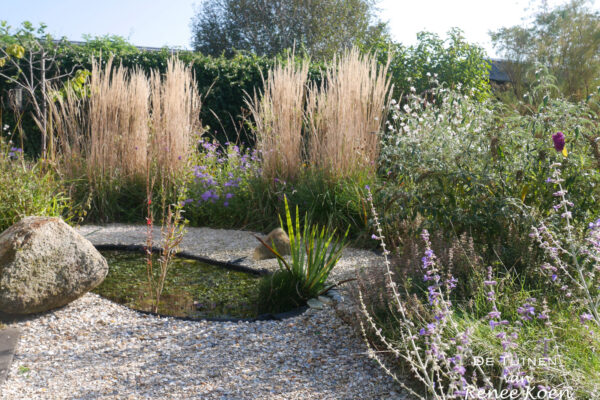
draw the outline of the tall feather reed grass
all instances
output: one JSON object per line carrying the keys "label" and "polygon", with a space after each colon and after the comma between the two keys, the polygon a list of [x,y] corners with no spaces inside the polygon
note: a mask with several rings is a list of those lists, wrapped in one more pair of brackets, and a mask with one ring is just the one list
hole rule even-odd
{"label": "tall feather reed grass", "polygon": [[[138,198],[142,199],[146,191],[137,186],[143,186],[149,169],[159,176],[159,180],[170,187],[180,174],[193,150],[193,136],[201,127],[199,116],[201,101],[191,68],[173,56],[169,61],[164,75],[155,69],[148,74],[138,68],[132,69],[113,65],[113,59],[92,61],[92,73],[85,95],[70,89],[63,90],[51,107],[53,126],[60,156],[59,161],[61,171],[67,178],[83,181],[89,196],[95,191],[96,203],[106,201],[111,195],[115,203],[123,199],[124,193],[113,193],[117,189],[123,191],[128,182],[137,187],[130,193],[125,194],[128,200],[137,202]],[[95,205],[100,216],[107,213],[115,204]]]}
{"label": "tall feather reed grass", "polygon": [[254,119],[258,150],[262,157],[263,176],[268,179],[292,179],[297,176],[304,162],[334,179],[351,177],[375,170],[379,149],[379,132],[385,119],[391,93],[390,79],[387,75],[389,64],[381,66],[373,54],[362,55],[357,49],[350,49],[336,57],[325,72],[321,84],[307,83],[308,63],[296,64],[291,56],[285,64],[278,63],[268,73],[267,79],[263,79],[264,92],[248,98],[246,102]]}
{"label": "tall feather reed grass", "polygon": [[148,157],[156,161],[161,170],[178,171],[192,150],[192,135],[200,128],[199,113],[201,102],[191,69],[175,57],[169,60],[164,77],[156,69],[148,75],[140,69],[129,70],[121,65],[114,67],[112,57],[104,66],[97,60],[93,60],[91,79],[89,85],[89,97],[82,97],[70,89],[52,105],[53,119],[60,150],[64,158],[84,160],[89,172],[102,174],[115,173],[125,176],[145,174]]}
{"label": "tall feather reed grass", "polygon": [[163,78],[156,69],[152,72],[150,80],[151,93],[150,126],[152,141],[150,153],[152,157],[156,159],[159,166],[163,171],[177,172],[186,165],[186,161],[193,150],[193,137],[201,128],[199,117],[201,106],[201,100],[191,68],[175,58],[170,58]]}
{"label": "tall feather reed grass", "polygon": [[302,164],[304,144],[302,134],[306,85],[308,77],[309,62],[305,60],[296,65],[292,54],[285,63],[279,62],[269,71],[266,80],[263,75],[263,92],[260,96],[255,92],[253,98],[247,98],[246,102],[255,121],[256,127],[256,147],[262,157],[262,172],[264,177],[271,180],[275,178],[286,179],[293,179],[300,170]]}
{"label": "tall feather reed grass", "polygon": [[333,178],[347,177],[375,169],[379,151],[379,133],[386,115],[391,93],[390,80],[387,76],[389,61],[381,67],[373,54],[361,55],[357,48],[344,51],[340,57],[336,57],[325,73],[325,78],[320,85],[312,83],[308,90],[305,118],[308,134],[308,157],[312,165],[325,172]]}

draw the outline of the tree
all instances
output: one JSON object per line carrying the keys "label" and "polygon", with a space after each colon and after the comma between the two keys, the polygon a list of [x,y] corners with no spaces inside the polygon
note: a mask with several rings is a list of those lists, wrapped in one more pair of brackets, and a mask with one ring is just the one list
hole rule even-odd
{"label": "tree", "polygon": [[10,26],[4,21],[0,21],[0,77],[25,92],[32,106],[34,120],[41,133],[41,146],[42,158],[46,158],[48,131],[48,104],[49,98],[48,91],[51,83],[72,75],[76,68],[66,73],[59,73],[59,59],[60,53],[66,44],[66,40],[56,41],[49,35],[45,34],[46,25],[42,24],[36,29],[30,22],[23,22],[21,28],[13,33]]}
{"label": "tree", "polygon": [[341,48],[348,47],[361,41],[369,41],[369,36],[386,34],[387,25],[379,21],[374,16],[376,0],[203,0],[200,4],[191,25],[193,34],[192,40],[194,49],[207,55],[218,56],[222,54],[229,56],[236,50],[248,51],[261,56],[273,56],[293,47],[305,51],[314,58],[321,59],[332,56]]}
{"label": "tree", "polygon": [[533,16],[531,26],[506,27],[490,34],[494,47],[500,51],[502,56],[512,62],[507,72],[517,84],[516,91],[520,92],[525,82],[528,71],[537,64],[541,64],[549,69],[550,73],[556,77],[558,85],[564,94],[578,100],[586,97],[594,91],[600,77],[600,13],[590,10],[588,0],[571,0],[569,3],[549,9],[545,2]]}
{"label": "tree", "polygon": [[380,63],[386,64],[388,57],[392,57],[389,68],[394,89],[393,95],[396,100],[409,93],[413,90],[422,95],[432,88],[432,81],[436,80],[450,88],[474,95],[480,100],[487,98],[490,92],[489,75],[490,66],[485,51],[477,45],[468,43],[460,29],[452,28],[448,32],[445,39],[434,33],[425,31],[417,33],[417,44],[409,46],[405,46],[400,43],[394,42],[391,38],[383,36],[378,40],[365,43],[359,47],[363,51],[375,52],[379,58]]}

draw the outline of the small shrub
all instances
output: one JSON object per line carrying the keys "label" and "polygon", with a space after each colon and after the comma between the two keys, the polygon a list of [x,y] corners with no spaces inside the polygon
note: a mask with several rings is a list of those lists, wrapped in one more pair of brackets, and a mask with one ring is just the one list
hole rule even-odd
{"label": "small shrub", "polygon": [[[557,191],[552,194],[558,199],[553,207],[554,217],[561,216],[550,221],[550,227],[545,222],[533,228],[532,236],[545,254],[547,262],[541,265],[542,273],[549,278],[550,283],[559,289],[559,296],[581,310],[580,318],[581,322],[591,321],[600,328],[600,289],[597,284],[600,279],[600,219],[590,223],[585,236],[581,237],[573,223],[573,214],[571,210],[574,205],[567,197],[567,192],[563,187],[564,179],[561,178],[560,163],[553,163],[553,174],[549,182],[555,185]],[[564,138],[562,143],[557,143],[557,150],[564,151]]]}
{"label": "small shrub", "polygon": [[[405,284],[392,270],[377,213],[371,208],[384,255],[384,266],[376,271],[382,274],[379,290],[380,302],[372,303],[373,295],[359,291],[357,297],[362,315],[361,330],[372,346],[370,354],[402,386],[418,398],[450,399],[457,398],[478,398],[476,393],[485,393],[486,398],[499,398],[503,393],[514,393],[519,398],[547,396],[550,392],[571,398],[596,398],[600,392],[600,382],[595,371],[600,362],[595,351],[582,351],[580,342],[597,350],[599,334],[595,311],[589,307],[597,307],[596,289],[589,295],[597,268],[597,223],[590,225],[589,241],[581,246],[587,250],[574,256],[562,246],[548,229],[538,228],[533,233],[541,248],[548,251],[556,268],[549,263],[541,266],[550,279],[566,286],[563,297],[544,297],[554,293],[546,290],[533,292],[506,277],[500,279],[491,267],[481,282],[472,306],[454,300],[452,294],[457,288],[458,281],[436,255],[427,230],[421,234],[426,247],[420,263],[421,284]],[[559,177],[556,172],[551,181],[559,186],[557,207],[553,208],[569,226],[570,215]],[[409,387],[397,373],[400,365],[409,369],[417,383]]]}
{"label": "small shrub", "polygon": [[[191,224],[198,226],[241,227],[247,224],[253,224],[262,228],[263,221],[261,221],[263,209],[257,204],[254,195],[261,190],[261,186],[256,184],[262,182],[259,158],[256,150],[249,151],[235,144],[229,143],[223,146],[215,142],[211,142],[203,138],[198,141],[199,150],[195,155],[192,161],[192,170],[193,178],[188,193],[188,198],[184,200],[186,207],[186,215]],[[256,204],[256,207],[248,207],[248,204]]]}
{"label": "small shrub", "polygon": [[547,132],[562,130],[566,125],[575,127],[565,135],[570,156],[564,163],[565,187],[569,190],[575,203],[574,218],[581,221],[599,213],[600,179],[593,153],[593,148],[583,131],[595,129],[594,123],[579,110],[579,106],[558,100],[548,100],[535,115],[517,115],[490,101],[478,102],[469,95],[447,89],[438,85],[426,98],[413,94],[408,96],[405,104],[394,103],[386,130],[382,135],[382,146],[379,171],[385,184],[380,186],[375,194],[375,200],[382,213],[384,234],[392,241],[402,221],[420,221],[419,227],[453,236],[468,234],[480,248],[485,249],[484,258],[490,262],[499,258],[509,268],[515,267],[524,274],[531,255],[524,240],[536,218],[546,215],[553,202],[553,196],[545,189],[550,167],[548,161],[553,150]]}

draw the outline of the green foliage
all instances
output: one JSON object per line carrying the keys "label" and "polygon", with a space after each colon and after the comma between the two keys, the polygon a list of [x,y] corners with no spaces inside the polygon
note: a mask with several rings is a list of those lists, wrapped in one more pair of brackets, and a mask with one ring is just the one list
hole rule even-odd
{"label": "green foliage", "polygon": [[114,222],[134,223],[143,221],[145,215],[146,181],[140,177],[103,176],[95,174],[95,180],[89,180],[87,175],[82,169],[77,178],[63,181],[63,185],[67,188],[74,203],[83,210],[85,222],[99,222],[103,223]]}
{"label": "green foliage", "polygon": [[591,109],[584,104],[572,104],[562,100],[549,100],[533,115],[518,115],[490,102],[481,103],[442,87],[432,91],[433,103],[414,95],[404,106],[395,104],[391,122],[385,134],[380,163],[381,174],[389,177],[385,186],[378,191],[376,199],[381,210],[387,237],[394,237],[400,221],[420,221],[422,227],[451,234],[467,233],[489,250],[488,258],[499,254],[506,265],[512,267],[516,262],[521,269],[527,267],[523,261],[528,253],[527,247],[520,244],[534,222],[530,215],[547,215],[553,204],[552,193],[548,190],[549,164],[556,155],[550,135],[558,131],[566,132],[569,156],[563,161],[565,184],[576,207],[575,219],[585,221],[599,214],[600,178],[594,148],[598,130],[596,117],[590,117]]}
{"label": "green foliage", "polygon": [[45,32],[46,27],[43,23],[36,29],[27,21],[14,31],[5,21],[0,21],[0,56],[2,60],[0,67],[0,77],[7,86],[20,90],[25,104],[21,100],[15,101],[12,107],[16,113],[23,112],[27,114],[31,113],[31,118],[39,130],[41,138],[39,146],[42,157],[46,159],[48,146],[48,111],[49,97],[47,91],[49,87],[62,79],[68,79],[75,70],[75,67],[69,71],[61,71],[59,58],[66,45],[66,40],[55,41],[52,36]]}
{"label": "green foliage", "polygon": [[116,35],[111,35],[93,36],[86,34],[83,37],[85,44],[81,46],[83,51],[88,53],[97,57],[102,56],[107,58],[111,55],[122,56],[139,55],[140,51],[136,46],[128,42],[124,37]]}
{"label": "green foliage", "polygon": [[62,191],[60,179],[51,171],[45,169],[41,163],[32,163],[25,161],[20,150],[5,144],[0,138],[0,232],[4,230],[24,217],[33,215],[40,216],[52,216],[63,217],[68,221],[72,210],[70,200]]}
{"label": "green foliage", "polygon": [[[300,227],[299,211],[296,207],[295,223],[293,223],[287,201],[284,199],[285,204],[287,233],[290,241],[290,260],[286,260],[276,249],[257,237],[262,244],[277,257],[280,270],[272,276],[265,277],[259,294],[260,302],[259,306],[263,311],[278,312],[281,304],[288,304],[303,305],[308,300],[322,294],[336,285],[327,285],[326,281],[331,271],[339,261],[348,233],[347,229],[341,240],[335,239],[335,230],[331,231],[323,227],[319,230],[318,225],[311,225],[306,214],[302,231]],[[280,227],[284,228],[283,220]]]}
{"label": "green foliage", "polygon": [[334,0],[281,0],[270,2],[251,0],[213,0],[202,1],[192,22],[194,50],[217,57],[222,55],[233,56],[236,50],[243,51],[259,55],[274,56],[294,47],[316,59],[329,59],[341,49],[349,47],[358,41],[365,40],[374,35],[381,35],[385,25],[379,22],[373,24],[375,0],[347,0],[342,2]]}
{"label": "green foliage", "polygon": [[386,62],[387,58],[391,56],[390,72],[394,89],[394,98],[398,99],[403,95],[411,94],[411,87],[418,93],[424,93],[431,88],[431,78],[435,78],[449,87],[473,95],[480,100],[486,99],[490,94],[489,75],[490,65],[486,58],[485,51],[480,47],[467,42],[461,30],[454,28],[448,32],[446,39],[442,39],[436,34],[429,32],[421,32],[417,34],[417,45],[406,47],[389,39],[365,43],[362,48],[366,51],[376,50],[379,57],[380,62]]}
{"label": "green foliage", "polygon": [[314,223],[331,226],[341,232],[350,226],[349,236],[356,240],[357,245],[365,245],[358,240],[364,237],[369,229],[366,206],[364,200],[364,186],[373,183],[374,177],[367,174],[346,179],[334,180],[316,169],[303,167],[294,181],[286,181],[278,179],[267,181],[260,175],[260,160],[257,151],[248,151],[234,144],[223,146],[203,140],[201,144],[201,150],[197,155],[192,166],[195,177],[189,191],[189,197],[186,201],[186,218],[190,220],[191,226],[211,226],[225,228],[244,228],[267,232],[277,226],[277,215],[285,212],[283,198],[287,198],[292,207],[299,207],[300,212],[310,214]]}
{"label": "green foliage", "polygon": [[291,272],[287,270],[278,270],[271,275],[262,278],[259,284],[258,291],[258,306],[259,314],[269,313],[282,313],[302,306],[306,304],[306,300],[297,289],[297,281]]}
{"label": "green foliage", "polygon": [[[388,54],[393,55],[390,71],[395,89],[395,97],[409,92],[412,85],[420,94],[429,88],[427,73],[438,74],[439,78],[454,87],[460,86],[469,91],[472,87],[477,98],[485,98],[489,90],[488,79],[488,65],[480,48],[466,43],[460,31],[452,31],[447,39],[443,40],[433,34],[423,33],[419,36],[419,45],[406,48],[391,41],[384,26],[370,26],[371,34],[358,40],[364,51],[374,50],[378,52],[381,62],[386,62]],[[192,65],[199,91],[203,94],[203,106],[201,112],[201,120],[221,143],[238,139],[245,144],[253,144],[253,135],[247,128],[247,112],[244,100],[247,95],[262,90],[262,78],[278,59],[285,62],[285,55],[280,53],[275,57],[262,57],[252,54],[235,53],[228,57],[218,56],[214,57],[186,51],[177,52],[180,59]],[[146,71],[153,69],[165,71],[168,58],[174,53],[166,48],[159,51],[141,51],[120,36],[109,36],[91,37],[87,36],[83,44],[71,44],[63,40],[58,43],[48,41],[48,49],[57,52],[57,61],[48,72],[49,77],[74,71],[76,77],[70,81],[65,76],[63,83],[69,84],[79,81],[86,70],[91,70],[91,56],[102,56],[105,62],[109,55],[116,56],[116,62],[130,68],[139,67]],[[25,151],[29,154],[38,154],[40,150],[39,130],[30,117],[31,106],[27,105],[23,122],[25,133]],[[325,64],[321,62],[312,62],[309,72],[309,79],[318,83],[321,79],[321,72]],[[20,37],[7,27],[4,34],[0,35],[0,47],[5,43],[10,46]],[[9,76],[16,74],[17,70],[7,64],[2,70]],[[3,79],[0,83],[0,93],[5,91],[11,86]],[[30,47],[24,39],[21,44],[26,51]]]}

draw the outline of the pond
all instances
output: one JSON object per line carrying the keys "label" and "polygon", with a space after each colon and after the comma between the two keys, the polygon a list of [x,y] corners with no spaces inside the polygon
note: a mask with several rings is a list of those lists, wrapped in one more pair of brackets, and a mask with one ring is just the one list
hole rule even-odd
{"label": "pond", "polygon": [[[211,318],[253,318],[257,316],[257,296],[260,276],[246,272],[242,272],[207,264],[199,261],[175,257],[167,273],[158,311],[159,314],[196,319]],[[153,298],[150,294],[147,277],[146,256],[140,252],[124,251],[100,251],[109,264],[109,272],[103,283],[96,288],[94,292],[108,299],[137,310],[151,311]],[[159,270],[158,256],[154,255],[154,269]]]}

